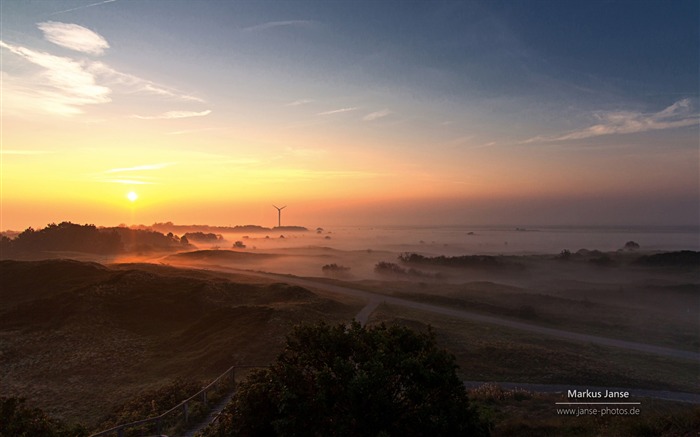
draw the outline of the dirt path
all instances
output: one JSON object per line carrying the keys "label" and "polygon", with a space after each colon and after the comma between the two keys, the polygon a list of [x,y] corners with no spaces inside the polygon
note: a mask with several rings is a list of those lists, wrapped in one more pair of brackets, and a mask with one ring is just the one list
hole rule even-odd
{"label": "dirt path", "polygon": [[200,432],[216,419],[216,418],[232,399],[234,392],[232,391],[218,403],[201,422],[193,427],[182,435],[184,437],[193,437]]}
{"label": "dirt path", "polygon": [[575,341],[629,350],[667,357],[676,358],[700,362],[700,353],[692,351],[681,350],[660,346],[568,331],[492,316],[430,304],[392,297],[339,285],[329,284],[311,279],[271,273],[255,272],[217,266],[211,266],[212,270],[220,269],[284,282],[312,289],[319,289],[325,291],[368,300],[369,304],[362,309],[355,318],[362,323],[366,323],[371,313],[381,303],[389,304],[447,316],[469,321],[501,326],[522,331]]}
{"label": "dirt path", "polygon": [[379,299],[371,299],[365,307],[355,316],[355,320],[357,320],[362,326],[366,325],[368,321],[370,316],[383,301]]}

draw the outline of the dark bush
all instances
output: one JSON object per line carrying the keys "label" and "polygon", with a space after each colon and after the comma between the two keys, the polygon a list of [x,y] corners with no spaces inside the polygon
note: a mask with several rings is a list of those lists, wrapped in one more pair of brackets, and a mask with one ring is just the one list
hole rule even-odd
{"label": "dark bush", "polygon": [[405,327],[387,327],[383,325],[365,329],[355,322],[351,326],[322,324],[296,327],[287,339],[285,349],[270,368],[253,373],[240,387],[232,401],[223,412],[218,423],[205,431],[205,436],[265,436],[286,435],[309,436],[425,436],[488,435],[488,431],[475,410],[470,407],[465,389],[457,375],[454,357],[438,347],[433,333],[417,333]]}
{"label": "dark bush", "polygon": [[25,399],[13,397],[0,397],[0,437],[82,437],[88,435],[87,431],[82,425],[68,425],[56,419],[50,417],[41,410],[37,408],[31,408],[26,405]]}

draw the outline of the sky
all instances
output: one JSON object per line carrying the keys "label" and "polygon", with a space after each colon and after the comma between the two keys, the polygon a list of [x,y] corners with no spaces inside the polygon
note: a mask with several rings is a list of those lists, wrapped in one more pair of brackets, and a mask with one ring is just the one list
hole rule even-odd
{"label": "sky", "polygon": [[62,221],[110,226],[171,221],[180,224],[276,226],[277,211],[272,205],[285,206],[281,224],[309,226],[362,225],[694,225],[700,224],[700,35],[700,4],[696,1],[356,1],[0,0],[1,142],[1,230],[20,230]]}

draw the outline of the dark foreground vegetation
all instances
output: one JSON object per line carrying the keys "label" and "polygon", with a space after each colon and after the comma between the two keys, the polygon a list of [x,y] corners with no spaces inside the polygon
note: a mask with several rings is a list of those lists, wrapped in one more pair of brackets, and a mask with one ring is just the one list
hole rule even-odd
{"label": "dark foreground vegetation", "polygon": [[662,253],[644,256],[639,257],[634,263],[641,266],[660,267],[694,267],[700,269],[700,252],[685,250],[683,251]]}
{"label": "dark foreground vegetation", "polygon": [[[361,362],[363,348],[376,347],[383,351],[403,353],[404,343],[391,350],[390,341],[367,339],[348,356],[343,342],[333,341],[335,324],[351,320],[365,303],[340,300],[299,287],[216,272],[149,264],[104,265],[67,260],[21,261],[0,260],[0,387],[11,412],[0,420],[0,437],[19,435],[81,435],[83,427],[93,433],[119,423],[153,416],[175,405],[232,365],[273,365],[264,375],[277,378],[276,368],[300,391],[282,389],[287,386],[253,377],[240,391],[262,396],[240,405],[259,405],[264,395],[297,413],[305,408],[351,407],[341,395],[367,396],[366,402],[381,402],[392,389],[397,381],[430,382],[429,373],[409,372],[431,352],[406,354],[394,364],[411,375],[397,379],[376,377],[394,369],[389,361]],[[602,253],[578,251],[565,261],[549,256],[516,257],[529,271],[552,269],[552,283],[515,286],[475,280],[461,283],[397,279],[377,281],[377,293],[511,318],[523,319],[541,325],[697,351],[697,252],[674,252],[667,254],[609,253],[615,267],[600,268],[589,263]],[[368,325],[404,326],[430,336],[428,326],[432,326],[439,344],[455,354],[462,380],[586,384],[697,392],[697,362],[670,359],[548,338],[382,304],[372,314]],[[647,400],[639,417],[579,418],[557,416],[553,406],[557,396],[486,389],[469,393],[469,412],[478,411],[477,423],[487,422],[492,436],[546,435],[559,436],[695,436],[700,426],[698,407]],[[293,355],[285,338],[298,323],[322,321],[331,324],[317,342],[296,340],[304,352]],[[237,263],[253,255],[263,261],[277,255],[222,251],[190,252],[210,264],[216,254]],[[610,283],[565,282],[556,270],[593,272]],[[370,414],[362,423],[387,424],[390,418]],[[325,397],[305,404],[299,400],[311,391]],[[406,402],[421,398],[407,390],[399,399]],[[320,367],[314,364],[336,354],[341,357]],[[38,428],[17,428],[16,424],[51,427],[45,432]],[[223,419],[239,414],[232,403]],[[270,422],[291,426],[290,422],[271,416]],[[489,274],[498,279],[508,273],[498,269]],[[320,345],[322,352],[313,359],[313,344]],[[347,336],[355,329],[339,325]],[[274,362],[281,350],[286,362]],[[306,415],[306,422],[318,421],[316,416]],[[348,375],[350,384],[338,382]],[[304,363],[303,371],[291,370]]]}
{"label": "dark foreground vegetation", "polygon": [[466,390],[457,375],[454,357],[438,347],[432,333],[418,333],[404,327],[382,325],[365,329],[355,322],[351,326],[318,324],[297,326],[287,338],[284,350],[269,368],[255,372],[240,386],[234,398],[221,415],[217,423],[205,432],[205,436],[276,436],[293,435],[316,436],[328,435],[351,436],[455,436],[459,435],[488,436],[488,427],[469,404]]}
{"label": "dark foreground vegetation", "polygon": [[506,267],[508,264],[504,257],[500,257],[484,255],[475,255],[455,256],[451,257],[443,256],[428,257],[415,253],[405,253],[399,256],[400,261],[407,264],[420,264],[453,267],[489,269]]}
{"label": "dark foreground vegetation", "polygon": [[406,277],[417,279],[441,279],[442,275],[439,273],[435,273],[425,272],[411,267],[407,269],[393,263],[382,261],[375,264],[374,272],[380,275],[389,276],[399,279]]}
{"label": "dark foreground vegetation", "polygon": [[[623,249],[613,252],[603,252],[596,250],[581,249],[574,253],[564,248],[556,258],[561,261],[584,262],[594,265],[609,267],[631,266],[644,267],[659,267],[700,268],[700,252],[687,250],[641,255],[635,252],[639,246],[633,242],[628,242]],[[479,269],[485,271],[503,269],[521,269],[526,266],[521,261],[526,261],[528,257],[508,256],[473,255],[455,256],[426,256],[416,253],[403,253],[397,258],[405,265],[424,265],[471,269]],[[391,263],[391,268],[397,271],[402,270],[399,266]],[[404,268],[401,273],[406,273]]]}
{"label": "dark foreground vegetation", "polygon": [[[211,381],[233,365],[267,365],[282,349],[285,334],[302,320],[336,322],[350,320],[361,308],[360,304],[345,304],[324,298],[302,288],[279,283],[252,283],[215,273],[156,265],[132,264],[107,266],[68,260],[18,261],[0,260],[0,387],[3,396],[26,397],[32,404],[64,420],[83,422],[91,430],[102,429],[99,425],[121,405],[181,378],[202,382]],[[126,415],[120,414],[116,420],[128,419]]]}
{"label": "dark foreground vegetation", "polygon": [[0,397],[0,437],[83,437],[88,435],[87,429],[80,425],[69,425],[44,413],[41,409],[27,406],[25,399],[14,397]]}
{"label": "dark foreground vegetation", "polygon": [[641,412],[639,416],[602,415],[556,415],[555,402],[567,401],[562,393],[537,393],[522,389],[505,390],[496,384],[485,384],[469,392],[471,402],[489,424],[492,437],[550,436],[555,437],[569,436],[584,437],[590,436],[609,437],[695,437],[700,429],[700,406],[690,406],[680,403],[655,401],[648,399],[642,400]]}

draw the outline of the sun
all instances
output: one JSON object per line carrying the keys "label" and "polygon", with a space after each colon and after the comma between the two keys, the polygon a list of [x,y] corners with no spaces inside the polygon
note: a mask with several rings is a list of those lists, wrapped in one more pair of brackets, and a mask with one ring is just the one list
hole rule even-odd
{"label": "sun", "polygon": [[138,195],[134,191],[130,191],[126,196],[129,201],[134,202],[138,199]]}

